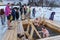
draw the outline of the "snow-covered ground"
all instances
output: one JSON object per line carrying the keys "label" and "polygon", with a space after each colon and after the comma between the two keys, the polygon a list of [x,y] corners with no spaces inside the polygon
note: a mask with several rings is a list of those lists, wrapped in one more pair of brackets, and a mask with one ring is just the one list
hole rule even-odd
{"label": "snow-covered ground", "polygon": [[[33,18],[32,13],[32,9],[35,8],[36,9],[36,13],[35,18],[38,17],[43,17],[41,16],[46,15],[44,17],[48,19],[49,19],[51,13],[54,12],[55,12],[54,20],[56,21],[60,21],[60,8],[52,8],[52,10],[48,10],[51,8],[49,7],[31,7],[31,18]],[[6,25],[3,27],[1,23],[1,17],[0,20],[0,40],[1,40],[2,35],[4,34],[7,29],[7,19],[5,23]],[[0,9],[3,8],[5,9],[5,6],[0,6]]]}
{"label": "snow-covered ground", "polygon": [[[49,19],[50,16],[52,12],[55,12],[54,19],[56,21],[60,21],[60,8],[56,7],[58,8],[53,8],[50,10],[49,11],[50,7],[42,7],[44,8],[40,7],[32,7],[31,10],[34,8],[36,9],[36,15],[35,16],[37,17],[45,15],[44,17],[48,19]],[[32,12],[30,13],[32,14]],[[32,15],[30,16],[32,17]],[[59,18],[59,19],[58,20],[58,18]]]}
{"label": "snow-covered ground", "polygon": [[3,36],[7,29],[7,21],[6,18],[4,24],[6,25],[2,25],[1,21],[1,17],[0,20],[0,40],[1,40]]}

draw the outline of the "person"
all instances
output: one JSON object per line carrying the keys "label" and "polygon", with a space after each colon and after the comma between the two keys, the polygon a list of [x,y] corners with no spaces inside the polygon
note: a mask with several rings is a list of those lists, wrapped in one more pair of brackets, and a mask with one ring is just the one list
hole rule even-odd
{"label": "person", "polygon": [[5,8],[5,14],[7,17],[8,25],[8,29],[11,29],[10,20],[10,16],[11,12],[10,7],[10,3],[8,3]]}
{"label": "person", "polygon": [[40,19],[38,18],[37,17],[34,21],[34,25],[39,27],[39,23]]}
{"label": "person", "polygon": [[41,31],[42,30],[42,26],[41,22],[40,24],[41,20],[40,18],[36,18],[33,23],[35,27],[37,30],[37,31]]}
{"label": "person", "polygon": [[31,9],[30,5],[27,9],[27,15],[29,19],[30,17],[31,10],[30,7]]}
{"label": "person", "polygon": [[24,6],[22,5],[20,8],[21,20],[22,18],[23,10]]}
{"label": "person", "polygon": [[4,17],[5,17],[4,13],[4,9],[0,9],[0,13],[2,25],[4,25],[4,21],[5,21]]}
{"label": "person", "polygon": [[50,35],[48,30],[44,27],[42,27],[43,38],[48,37],[50,36],[48,35]]}
{"label": "person", "polygon": [[24,5],[24,15],[26,15],[27,11],[27,7],[25,3]]}
{"label": "person", "polygon": [[13,19],[11,20],[15,20],[16,15],[15,10],[15,8],[12,9],[12,13]]}
{"label": "person", "polygon": [[54,19],[55,12],[52,12],[49,19],[52,20]]}
{"label": "person", "polygon": [[35,11],[36,13],[35,8],[33,8],[32,13],[33,17],[35,17]]}
{"label": "person", "polygon": [[19,14],[18,9],[17,7],[15,13],[16,11],[16,20],[20,19],[19,18]]}

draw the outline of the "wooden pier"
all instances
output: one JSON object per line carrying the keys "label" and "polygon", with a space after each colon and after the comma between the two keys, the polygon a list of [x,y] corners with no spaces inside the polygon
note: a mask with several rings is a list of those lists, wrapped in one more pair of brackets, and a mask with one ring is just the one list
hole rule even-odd
{"label": "wooden pier", "polygon": [[3,40],[17,40],[17,22],[10,24],[13,26],[12,29],[13,30],[7,30],[5,34],[2,39]]}
{"label": "wooden pier", "polygon": [[[39,33],[36,29],[32,23],[33,22],[33,18],[31,21],[30,19],[30,23],[28,20],[24,21],[18,21],[20,22],[14,21],[16,22],[12,23],[13,29],[11,30],[7,30],[5,34],[6,35],[4,35],[2,40],[30,40],[34,40],[32,36],[34,31],[35,31],[37,35],[38,35],[40,39],[35,39],[38,40],[60,40],[60,35],[54,36],[53,37],[41,38],[40,34]],[[53,21],[49,20],[45,20],[44,22],[46,26],[47,26],[59,32],[60,32],[60,25],[57,24]],[[23,34],[28,36],[28,39],[26,39],[25,35],[22,39],[21,37],[21,39],[17,38],[17,34],[20,33],[22,35]],[[28,24],[27,29],[27,31],[24,31],[23,24]],[[32,27],[31,33],[30,34],[28,33],[29,27],[30,24]]]}

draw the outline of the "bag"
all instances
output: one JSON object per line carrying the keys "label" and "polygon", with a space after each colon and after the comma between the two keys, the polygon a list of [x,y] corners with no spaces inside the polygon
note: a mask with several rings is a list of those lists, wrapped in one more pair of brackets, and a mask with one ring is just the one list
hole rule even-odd
{"label": "bag", "polygon": [[10,17],[10,20],[14,19],[13,18],[12,14]]}

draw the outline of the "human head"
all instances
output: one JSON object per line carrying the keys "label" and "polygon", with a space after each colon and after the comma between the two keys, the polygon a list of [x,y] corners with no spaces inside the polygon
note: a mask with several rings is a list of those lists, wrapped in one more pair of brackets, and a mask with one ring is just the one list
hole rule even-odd
{"label": "human head", "polygon": [[38,20],[38,18],[35,19]]}
{"label": "human head", "polygon": [[35,8],[32,9],[35,10]]}
{"label": "human head", "polygon": [[54,13],[53,11],[51,15],[55,15],[55,11]]}
{"label": "human head", "polygon": [[44,30],[46,29],[43,25],[42,30],[42,31],[46,31]]}
{"label": "human head", "polygon": [[16,7],[12,8],[16,11],[18,11],[19,8]]}
{"label": "human head", "polygon": [[7,6],[10,6],[12,4],[8,3],[7,2]]}
{"label": "human head", "polygon": [[24,4],[24,8],[27,8],[27,6],[28,5]]}
{"label": "human head", "polygon": [[0,9],[0,13],[4,13],[4,9]]}

